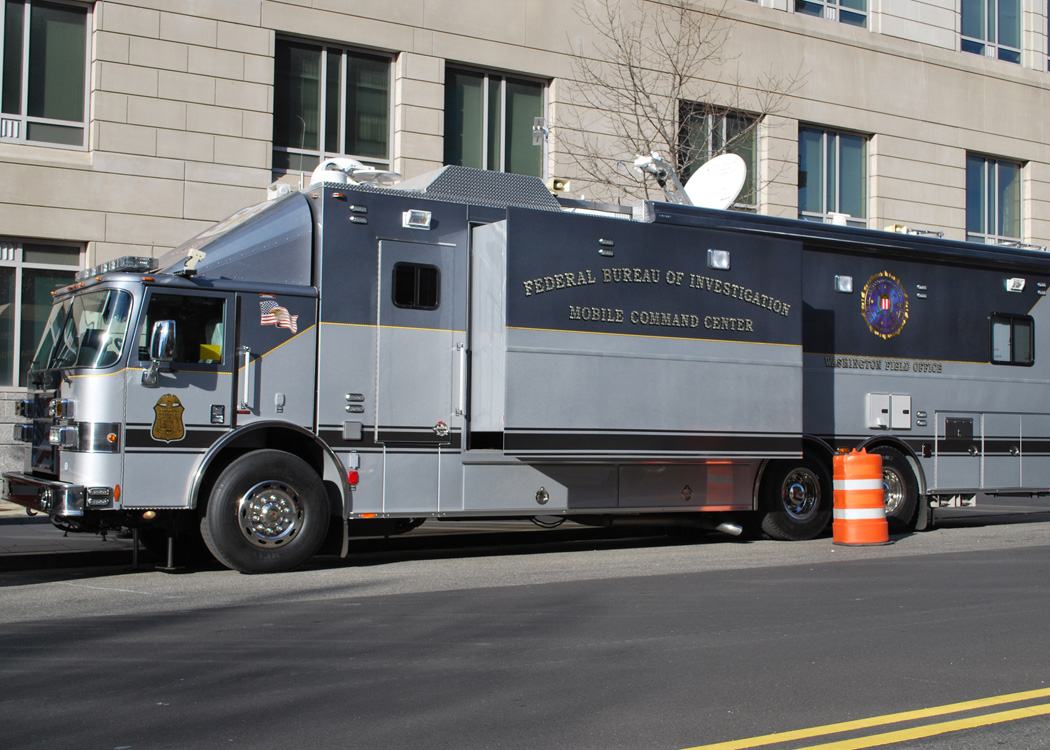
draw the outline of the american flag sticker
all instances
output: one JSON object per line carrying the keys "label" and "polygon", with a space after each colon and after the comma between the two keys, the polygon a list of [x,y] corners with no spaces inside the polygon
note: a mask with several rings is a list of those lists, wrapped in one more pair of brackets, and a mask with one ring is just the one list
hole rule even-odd
{"label": "american flag sticker", "polygon": [[297,332],[297,323],[298,315],[291,315],[287,308],[280,306],[272,294],[259,294],[260,313],[260,325],[265,326],[273,326],[288,329],[293,334]]}

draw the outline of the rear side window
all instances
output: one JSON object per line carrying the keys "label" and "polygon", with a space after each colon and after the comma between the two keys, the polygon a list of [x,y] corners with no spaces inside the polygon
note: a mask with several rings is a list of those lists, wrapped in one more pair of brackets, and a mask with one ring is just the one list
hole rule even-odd
{"label": "rear side window", "polygon": [[429,265],[406,263],[396,263],[393,268],[393,302],[397,307],[410,309],[433,310],[439,306],[440,273],[437,267]]}
{"label": "rear side window", "polygon": [[1032,317],[1007,314],[993,314],[991,320],[991,363],[996,364],[1030,366],[1034,363],[1034,323]]}

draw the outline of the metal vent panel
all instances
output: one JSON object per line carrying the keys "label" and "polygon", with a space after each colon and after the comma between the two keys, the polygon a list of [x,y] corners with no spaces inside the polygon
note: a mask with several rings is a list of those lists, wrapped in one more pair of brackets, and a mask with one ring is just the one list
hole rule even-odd
{"label": "metal vent panel", "polygon": [[[539,178],[511,173],[506,173],[449,165],[433,172],[403,181],[393,188],[384,188],[366,184],[353,186],[357,190],[409,197],[418,197],[422,195],[429,199],[496,208],[504,208],[512,206],[551,211],[561,211],[561,206]],[[332,185],[346,190],[346,185]]]}
{"label": "metal vent panel", "polygon": [[20,120],[5,118],[0,118],[0,138],[18,139],[20,134]]}

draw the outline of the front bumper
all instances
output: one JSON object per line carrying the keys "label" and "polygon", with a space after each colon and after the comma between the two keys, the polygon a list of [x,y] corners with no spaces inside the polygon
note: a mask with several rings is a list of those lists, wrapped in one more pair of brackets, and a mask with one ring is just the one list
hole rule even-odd
{"label": "front bumper", "polygon": [[32,510],[47,514],[52,517],[80,517],[84,515],[85,503],[85,487],[52,480],[47,480],[15,472],[2,473],[4,485],[4,499]]}

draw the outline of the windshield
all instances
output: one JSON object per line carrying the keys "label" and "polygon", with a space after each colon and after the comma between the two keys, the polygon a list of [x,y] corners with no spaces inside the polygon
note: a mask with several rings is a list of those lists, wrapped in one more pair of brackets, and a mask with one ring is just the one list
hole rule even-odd
{"label": "windshield", "polygon": [[42,338],[32,362],[31,371],[53,368],[105,368],[113,365],[119,360],[126,335],[132,302],[132,296],[126,291],[112,289],[89,292],[55,303],[49,315]]}

